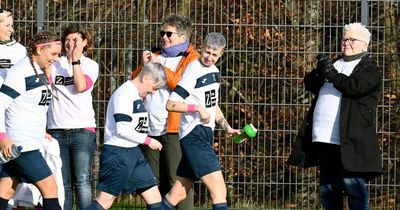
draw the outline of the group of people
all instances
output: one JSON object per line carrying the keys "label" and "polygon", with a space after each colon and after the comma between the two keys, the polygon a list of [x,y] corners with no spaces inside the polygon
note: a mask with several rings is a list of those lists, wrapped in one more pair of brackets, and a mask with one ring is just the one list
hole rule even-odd
{"label": "group of people", "polygon": [[[99,74],[99,65],[88,57],[92,49],[91,37],[88,32],[76,24],[69,25],[63,32],[61,38],[52,32],[44,31],[37,33],[26,48],[16,42],[13,36],[13,20],[10,11],[0,9],[0,66],[1,72],[0,105],[0,149],[3,155],[11,156],[11,144],[24,146],[20,157],[1,165],[0,174],[0,210],[5,209],[20,182],[33,183],[43,196],[43,209],[61,209],[57,196],[57,188],[53,174],[38,150],[46,138],[54,138],[59,142],[65,195],[64,210],[72,209],[76,197],[76,209],[95,210],[110,209],[118,194],[135,192],[141,195],[150,210],[175,209],[193,210],[193,184],[200,179],[210,192],[213,210],[228,210],[226,187],[219,161],[213,149],[213,130],[218,123],[229,137],[241,132],[229,125],[218,105],[221,75],[215,65],[222,55],[227,43],[225,37],[220,33],[210,32],[204,40],[199,54],[190,43],[192,24],[188,17],[177,15],[167,16],[162,23],[160,32],[161,48],[143,52],[141,65],[132,72],[131,78],[114,91],[108,103],[104,135],[104,144],[100,159],[98,195],[93,201],[90,182],[93,154],[96,147],[96,125],[91,92]],[[306,167],[318,165],[320,170],[320,193],[322,206],[327,209],[343,209],[343,191],[348,195],[349,207],[353,209],[368,209],[367,181],[383,172],[375,130],[375,111],[379,97],[381,77],[374,62],[366,55],[371,34],[362,24],[354,23],[345,26],[342,43],[342,57],[332,62],[328,56],[318,55],[317,68],[305,76],[305,88],[317,96],[298,135],[298,139],[288,160],[289,164]]]}
{"label": "group of people", "polygon": [[62,162],[62,173],[65,196],[64,209],[73,209],[73,198],[72,189],[76,188],[76,204],[80,210],[90,204],[92,198],[91,187],[91,166],[96,143],[96,126],[91,92],[98,76],[99,70],[98,64],[87,56],[92,50],[90,34],[76,23],[67,27],[60,36],[48,31],[39,32],[32,37],[26,48],[17,42],[13,37],[13,20],[12,13],[6,10],[0,9],[0,68],[1,72],[0,105],[0,151],[5,156],[11,156],[11,149],[13,144],[23,147],[20,156],[0,166],[0,209],[7,209],[8,201],[13,197],[19,183],[33,183],[41,193],[43,209],[61,209],[58,197],[56,182],[51,170],[40,152],[45,142],[56,139],[58,143]]}

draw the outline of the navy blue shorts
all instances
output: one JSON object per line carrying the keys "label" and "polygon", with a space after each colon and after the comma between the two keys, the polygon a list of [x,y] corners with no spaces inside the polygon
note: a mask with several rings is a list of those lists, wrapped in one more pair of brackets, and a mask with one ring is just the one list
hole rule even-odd
{"label": "navy blue shorts", "polygon": [[22,152],[20,156],[2,165],[0,172],[0,177],[12,177],[16,178],[20,182],[31,183],[35,183],[49,177],[52,173],[41,153],[37,150],[32,150],[34,151]]}
{"label": "navy blue shorts", "polygon": [[100,156],[99,184],[97,186],[98,190],[117,196],[122,193],[130,194],[138,190],[152,187],[157,185],[157,181],[148,163],[139,147],[125,148],[109,145],[104,145],[103,150]]}
{"label": "navy blue shorts", "polygon": [[214,151],[213,144],[213,132],[211,128],[201,125],[197,125],[192,131],[180,140],[181,149],[182,151],[182,158],[179,164],[177,171],[177,175],[181,177],[189,178],[195,181],[199,180],[203,176],[211,173],[216,171],[220,171],[221,169],[219,161]]}

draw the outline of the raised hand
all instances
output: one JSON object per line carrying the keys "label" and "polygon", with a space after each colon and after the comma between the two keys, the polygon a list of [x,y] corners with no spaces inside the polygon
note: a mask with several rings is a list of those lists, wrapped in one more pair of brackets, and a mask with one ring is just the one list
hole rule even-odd
{"label": "raised hand", "polygon": [[318,62],[317,63],[317,68],[319,72],[323,78],[328,79],[329,75],[330,72],[335,71],[336,71],[335,67],[334,67],[332,62],[330,58],[325,54],[318,54],[316,58],[317,58]]}

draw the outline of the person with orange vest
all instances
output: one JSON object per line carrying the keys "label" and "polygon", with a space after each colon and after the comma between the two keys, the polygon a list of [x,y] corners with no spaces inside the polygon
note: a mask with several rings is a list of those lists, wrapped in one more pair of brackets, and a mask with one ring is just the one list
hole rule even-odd
{"label": "person with orange vest", "polygon": [[[165,18],[162,24],[160,33],[161,43],[161,48],[155,50],[143,52],[143,63],[150,60],[158,62],[164,65],[167,78],[167,88],[160,89],[153,94],[149,94],[145,99],[145,106],[149,116],[149,122],[148,135],[153,138],[161,142],[163,149],[159,151],[143,148],[146,156],[155,176],[159,182],[160,191],[162,196],[168,193],[176,179],[176,173],[178,165],[182,155],[179,140],[179,135],[180,113],[174,112],[168,112],[166,109],[166,104],[172,90],[174,90],[186,68],[190,63],[199,57],[199,54],[190,43],[190,37],[192,29],[192,25],[189,18],[182,16],[173,14]],[[190,190],[186,198],[175,209],[188,210],[193,210],[193,190]],[[136,77],[143,67],[142,63],[131,75],[132,78]]]}

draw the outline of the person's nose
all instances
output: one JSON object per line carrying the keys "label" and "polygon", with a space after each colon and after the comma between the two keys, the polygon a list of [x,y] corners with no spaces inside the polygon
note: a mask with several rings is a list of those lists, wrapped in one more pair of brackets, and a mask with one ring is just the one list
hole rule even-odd
{"label": "person's nose", "polygon": [[70,41],[67,42],[67,44],[69,47],[73,47],[75,42],[70,40]]}

